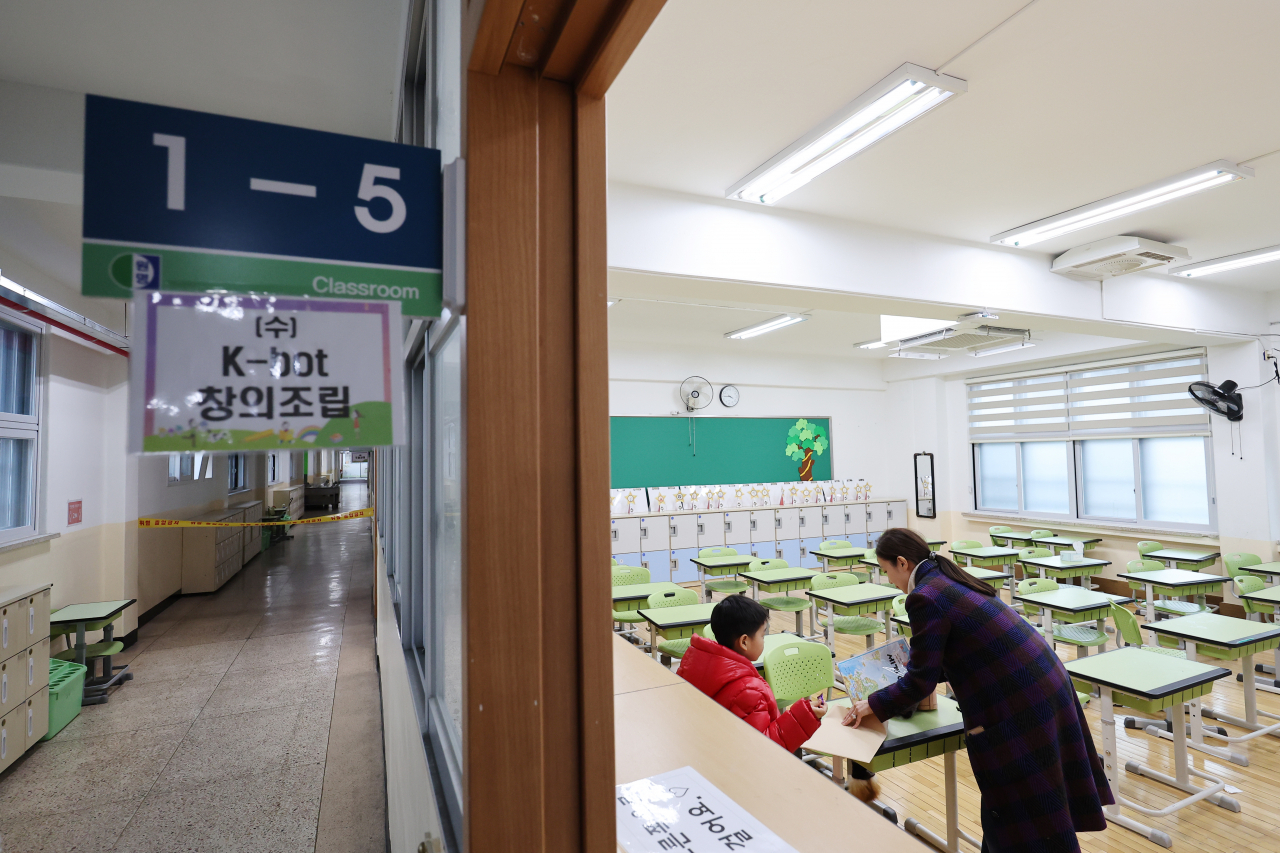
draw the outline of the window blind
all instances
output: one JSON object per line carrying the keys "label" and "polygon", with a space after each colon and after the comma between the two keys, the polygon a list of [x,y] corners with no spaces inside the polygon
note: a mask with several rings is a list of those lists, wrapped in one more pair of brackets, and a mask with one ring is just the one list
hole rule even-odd
{"label": "window blind", "polygon": [[1210,415],[1186,394],[1189,383],[1207,380],[1207,361],[1202,350],[1125,361],[1078,365],[1043,373],[979,379],[967,383],[971,441],[993,441],[1151,435],[1208,435]]}

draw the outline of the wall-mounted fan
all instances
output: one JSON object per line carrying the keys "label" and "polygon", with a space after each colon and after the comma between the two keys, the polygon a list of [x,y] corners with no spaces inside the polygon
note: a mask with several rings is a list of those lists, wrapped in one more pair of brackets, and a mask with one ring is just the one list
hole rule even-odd
{"label": "wall-mounted fan", "polygon": [[1207,382],[1197,382],[1189,384],[1188,393],[1197,403],[1211,412],[1225,417],[1232,422],[1243,420],[1243,397],[1237,390],[1239,386],[1235,381],[1227,380],[1216,386]]}
{"label": "wall-mounted fan", "polygon": [[682,383],[679,390],[680,396],[689,412],[704,408],[712,403],[715,396],[713,387],[705,378],[698,376],[691,376]]}

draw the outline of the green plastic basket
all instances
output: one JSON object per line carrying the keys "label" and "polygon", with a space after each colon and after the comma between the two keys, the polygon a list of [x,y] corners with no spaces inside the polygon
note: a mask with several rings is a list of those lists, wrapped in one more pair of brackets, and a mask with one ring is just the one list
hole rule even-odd
{"label": "green plastic basket", "polygon": [[87,669],[85,665],[70,661],[50,659],[49,695],[49,730],[40,740],[46,741],[52,738],[72,721],[80,712]]}

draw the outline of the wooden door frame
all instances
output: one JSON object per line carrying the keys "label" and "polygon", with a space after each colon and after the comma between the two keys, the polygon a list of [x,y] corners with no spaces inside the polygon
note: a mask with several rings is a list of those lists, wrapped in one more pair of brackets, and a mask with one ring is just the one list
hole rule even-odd
{"label": "wooden door frame", "polygon": [[[487,0],[477,22],[466,78],[467,421],[464,556],[464,845],[466,850],[615,851],[613,710],[607,491],[609,480],[605,127],[604,95],[666,0]],[[498,530],[491,523],[496,508],[509,508]]]}

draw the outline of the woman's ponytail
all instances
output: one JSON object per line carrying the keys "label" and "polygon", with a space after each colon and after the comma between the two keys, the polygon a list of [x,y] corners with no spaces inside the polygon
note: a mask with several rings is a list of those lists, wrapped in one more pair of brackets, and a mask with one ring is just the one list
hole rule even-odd
{"label": "woman's ponytail", "polygon": [[898,557],[903,557],[909,564],[916,565],[927,560],[933,560],[943,574],[953,581],[981,594],[992,597],[996,595],[995,588],[979,580],[942,554],[931,552],[927,543],[918,533],[907,528],[892,528],[885,531],[875,546],[876,557],[894,563]]}

